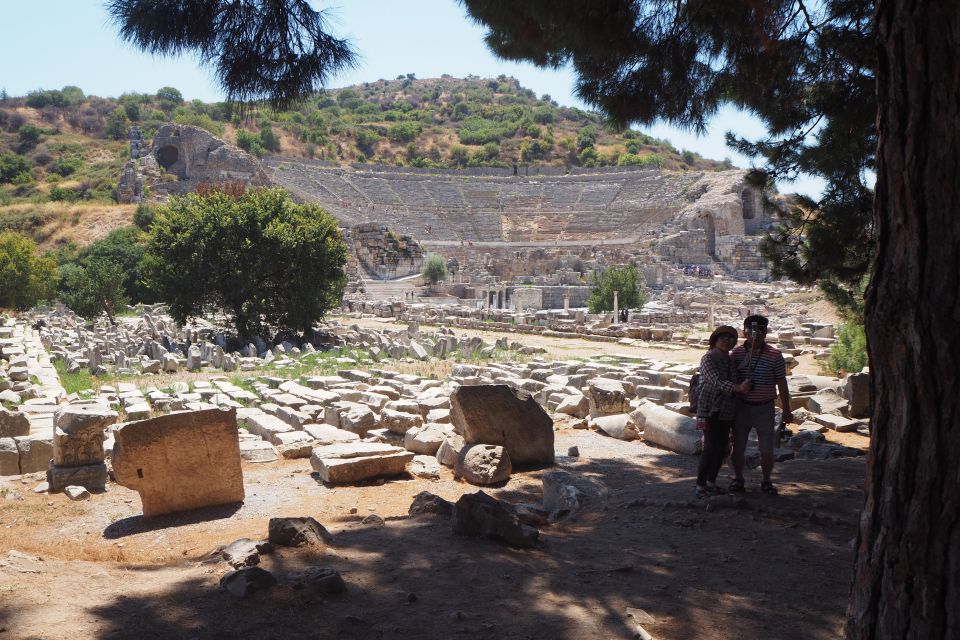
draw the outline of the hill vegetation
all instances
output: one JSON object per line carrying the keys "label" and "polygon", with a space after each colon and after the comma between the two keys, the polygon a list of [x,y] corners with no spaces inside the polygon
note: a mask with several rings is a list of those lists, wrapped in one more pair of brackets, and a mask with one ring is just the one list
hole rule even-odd
{"label": "hill vegetation", "polygon": [[511,77],[417,79],[410,74],[391,80],[382,80],[317,94],[294,110],[278,112],[249,107],[241,110],[229,103],[187,102],[175,87],[162,87],[154,94],[126,93],[117,98],[88,97],[79,87],[34,91],[23,97],[12,97],[0,91],[0,206],[20,203],[75,202],[114,202],[117,179],[129,153],[127,138],[130,125],[138,125],[147,141],[161,124],[171,121],[196,125],[260,157],[270,154],[319,159],[336,163],[370,162],[421,167],[458,167],[536,165],[591,167],[618,165],[656,166],[671,170],[709,170],[728,166],[673,147],[670,143],[633,130],[615,132],[595,113],[559,105],[547,95],[538,97]]}

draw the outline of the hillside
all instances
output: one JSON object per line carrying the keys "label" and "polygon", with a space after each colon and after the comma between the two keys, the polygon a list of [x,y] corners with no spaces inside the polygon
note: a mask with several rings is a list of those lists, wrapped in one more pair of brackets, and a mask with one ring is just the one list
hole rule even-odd
{"label": "hillside", "polygon": [[[416,79],[410,75],[319,93],[294,111],[270,112],[254,108],[239,110],[230,104],[187,101],[176,88],[162,87],[155,95],[127,93],[117,98],[87,97],[79,87],[34,91],[21,98],[0,93],[0,230],[12,229],[30,234],[46,248],[72,240],[84,244],[109,228],[110,222],[131,218],[132,207],[105,212],[115,200],[116,181],[129,154],[128,133],[131,124],[139,127],[147,141],[162,123],[172,121],[197,125],[261,157],[269,155],[312,158],[340,164],[363,162],[422,167],[545,166],[587,167],[617,165],[658,166],[668,170],[712,170],[729,167],[729,163],[708,160],[632,129],[618,134],[606,127],[598,114],[559,105],[547,95],[538,97],[511,77]],[[96,212],[96,223],[86,220],[87,212]]]}

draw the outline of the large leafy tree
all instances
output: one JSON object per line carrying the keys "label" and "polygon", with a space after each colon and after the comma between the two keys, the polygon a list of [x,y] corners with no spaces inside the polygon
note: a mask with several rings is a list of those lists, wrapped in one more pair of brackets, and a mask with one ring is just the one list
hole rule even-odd
{"label": "large leafy tree", "polygon": [[[956,215],[960,177],[960,72],[960,12],[953,0],[903,1],[822,0],[730,0],[722,3],[685,0],[588,0],[552,1],[461,0],[475,20],[490,27],[486,42],[502,57],[545,65],[573,64],[580,96],[620,122],[664,119],[701,130],[719,105],[731,102],[754,113],[768,126],[767,140],[731,142],[764,158],[773,176],[802,171],[827,178],[827,189],[819,202],[804,201],[790,219],[803,233],[783,231],[771,253],[784,273],[844,289],[852,303],[875,255],[865,307],[874,401],[866,502],[860,524],[847,630],[849,638],[951,638],[960,635],[960,400],[957,393],[960,338],[954,325],[960,314],[960,224]],[[866,173],[876,168],[876,198],[869,188]]]}
{"label": "large leafy tree", "polygon": [[817,283],[841,306],[855,312],[862,307],[862,283],[874,251],[873,196],[867,180],[874,166],[876,145],[875,50],[873,43],[873,1],[837,0],[807,4],[793,0],[708,2],[661,0],[532,0],[518,3],[507,0],[461,0],[475,20],[489,28],[485,42],[501,57],[555,67],[570,63],[577,77],[576,94],[603,111],[615,124],[650,123],[661,118],[701,132],[722,104],[731,103],[764,121],[769,135],[759,141],[727,136],[731,146],[762,161],[769,180],[791,180],[801,173],[823,177],[828,187],[819,203],[797,196],[776,233],[762,248],[776,273],[804,283]]}
{"label": "large leafy tree", "polygon": [[25,309],[52,295],[55,281],[56,265],[55,260],[38,256],[36,244],[30,239],[17,233],[8,231],[0,233],[0,308]]}
{"label": "large leafy tree", "polygon": [[148,280],[161,299],[169,303],[172,317],[181,323],[212,310],[223,310],[231,316],[241,340],[260,335],[270,338],[279,331],[306,331],[329,310],[340,304],[346,280],[343,268],[348,251],[334,219],[316,205],[294,203],[283,190],[260,189],[235,196],[216,189],[205,195],[192,194],[174,198],[166,205],[159,207],[151,229],[145,265]]}
{"label": "large leafy tree", "polygon": [[94,258],[81,263],[68,263],[61,266],[59,271],[60,283],[59,297],[67,306],[80,315],[89,318],[105,313],[112,324],[116,324],[116,311],[127,302],[123,285],[123,271],[117,263],[101,258]]}
{"label": "large leafy tree", "polygon": [[339,70],[353,66],[357,58],[345,40],[334,37],[329,31],[325,13],[313,9],[307,0],[108,0],[106,5],[123,39],[152,54],[173,55],[191,51],[212,70],[229,101],[266,101],[276,108],[284,108],[315,91]]}

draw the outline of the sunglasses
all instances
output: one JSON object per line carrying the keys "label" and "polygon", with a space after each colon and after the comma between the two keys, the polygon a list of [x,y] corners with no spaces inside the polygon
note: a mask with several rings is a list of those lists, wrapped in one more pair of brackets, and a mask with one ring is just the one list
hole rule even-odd
{"label": "sunglasses", "polygon": [[730,334],[721,334],[718,338],[718,340],[730,341],[735,342],[738,340],[738,337],[734,335]]}

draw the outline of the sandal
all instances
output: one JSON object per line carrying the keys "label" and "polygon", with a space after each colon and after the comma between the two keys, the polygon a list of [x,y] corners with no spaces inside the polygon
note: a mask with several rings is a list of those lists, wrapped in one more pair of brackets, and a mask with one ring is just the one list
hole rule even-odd
{"label": "sandal", "polygon": [[745,493],[744,479],[735,479],[731,481],[727,489],[728,493]]}
{"label": "sandal", "polygon": [[715,485],[711,486],[707,486],[706,489],[709,495],[713,496],[720,495],[727,495],[727,490]]}
{"label": "sandal", "polygon": [[771,495],[778,495],[778,491],[771,481],[765,481],[761,483],[761,491],[766,494]]}
{"label": "sandal", "polygon": [[695,490],[695,495],[697,499],[704,499],[709,497],[712,495],[708,488],[697,486]]}

